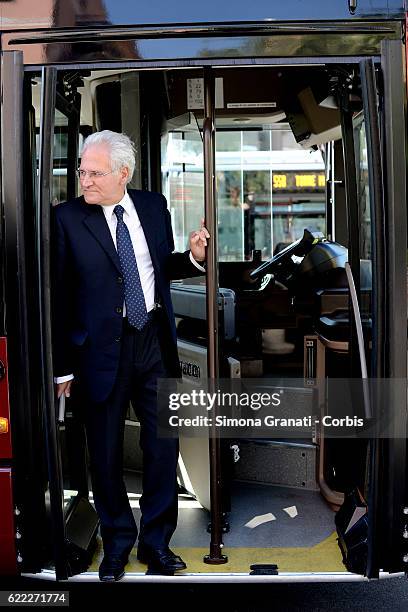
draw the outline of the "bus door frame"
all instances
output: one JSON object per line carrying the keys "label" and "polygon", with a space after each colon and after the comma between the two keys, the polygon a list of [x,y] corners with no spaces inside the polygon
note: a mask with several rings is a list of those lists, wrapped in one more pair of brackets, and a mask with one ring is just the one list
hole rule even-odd
{"label": "bus door frame", "polygon": [[[373,337],[371,378],[407,379],[407,345],[406,340],[407,318],[407,236],[406,185],[407,177],[406,154],[406,102],[404,49],[400,40],[387,40],[382,42],[381,55],[381,80],[377,87],[373,62],[365,59],[360,63],[364,109],[366,125],[371,217],[374,222],[372,239],[373,255],[373,326],[377,332]],[[406,473],[407,395],[403,384],[388,384],[379,389],[378,397],[373,398],[372,407],[376,418],[388,410],[392,420],[389,437],[379,437],[371,440],[369,513],[368,518],[368,555],[366,576],[377,577],[380,569],[392,572],[408,569],[408,542],[404,535],[407,530],[408,519]],[[377,115],[377,89],[380,90],[378,110]]]}
{"label": "bus door frame", "polygon": [[28,161],[25,156],[25,127],[31,112],[30,101],[26,99],[24,85],[23,53],[19,51],[1,51],[1,161],[2,211],[3,215],[4,291],[5,309],[3,330],[7,338],[10,415],[13,450],[13,500],[15,515],[15,528],[18,535],[16,548],[18,564],[17,571],[40,572],[47,559],[47,486],[48,476],[45,465],[43,413],[42,404],[38,397],[38,378],[41,367],[33,356],[37,315],[36,295],[38,287],[33,255],[31,247],[34,243],[34,213],[27,200],[26,175]]}
{"label": "bus door frame", "polygon": [[37,259],[40,302],[39,307],[40,345],[42,368],[41,384],[46,434],[46,447],[49,477],[50,508],[52,517],[55,571],[57,580],[67,579],[69,575],[65,548],[66,536],[66,528],[64,516],[64,492],[62,478],[62,470],[56,414],[53,375],[51,325],[50,259],[50,209],[53,165],[54,123],[56,99],[57,68],[47,66],[42,68],[41,81],[41,98],[37,203]]}
{"label": "bus door frame", "polygon": [[[56,109],[68,117],[68,155],[72,155],[73,159],[67,159],[67,170],[73,174],[76,165],[78,133],[75,129],[79,119],[79,111],[78,107],[68,108],[63,97],[57,92],[58,68],[43,65],[41,76],[41,96],[38,183],[36,206],[37,224],[37,249],[36,258],[38,267],[39,291],[39,313],[41,362],[42,366],[41,384],[46,434],[46,445],[49,479],[49,497],[53,529],[53,550],[56,580],[65,580],[69,577],[83,571],[88,567],[98,524],[98,519],[95,511],[88,498],[87,471],[84,433],[80,426],[77,432],[77,453],[80,458],[77,467],[77,479],[78,494],[72,498],[66,508],[64,504],[64,491],[60,436],[58,428],[56,403],[53,374],[51,316],[52,309],[51,304],[51,212],[55,116]],[[76,194],[72,177],[67,178],[68,195],[72,197]],[[83,523],[83,530],[78,531],[79,522]],[[72,445],[72,440],[67,440],[67,447]],[[66,433],[70,424],[66,421]]]}
{"label": "bus door frame", "polygon": [[[407,528],[408,518],[404,512],[406,500],[406,439],[400,435],[407,429],[406,409],[408,400],[401,384],[381,383],[382,379],[406,379],[407,367],[407,345],[400,339],[406,337],[407,315],[406,284],[407,220],[406,207],[398,205],[406,200],[406,155],[405,91],[402,77],[405,72],[402,43],[396,39],[382,42],[381,64],[375,64],[372,57],[360,61],[360,74],[367,145],[368,176],[371,224],[372,268],[372,341],[370,377],[373,381],[370,391],[370,407],[374,422],[379,423],[384,416],[391,426],[386,435],[378,428],[369,440],[368,451],[368,524],[366,577],[378,578],[380,570],[395,572],[408,569],[408,542],[402,535]],[[358,251],[351,262],[359,267]],[[352,197],[353,203],[357,205],[357,199]],[[352,186],[357,189],[355,181]]]}
{"label": "bus door frame", "polygon": [[[57,72],[57,67],[43,67],[43,100],[42,109],[49,109],[43,111],[42,115],[49,124],[40,137],[40,158],[43,164],[39,179],[39,189],[43,184],[43,191],[40,199],[44,203],[49,202],[49,186],[42,182],[41,175],[46,182],[52,171],[51,162],[51,145],[49,136],[54,133],[50,118],[53,114],[48,111],[55,108],[55,93]],[[378,448],[376,448],[371,465],[376,484],[372,489],[373,497],[370,502],[375,510],[370,513],[369,565],[367,567],[367,575],[371,577],[378,576],[378,570],[387,566],[378,560],[374,561],[379,554],[378,541],[378,534],[375,527],[382,522],[383,516],[378,497],[377,490],[386,485],[384,475],[380,484]],[[217,442],[213,441],[210,448],[212,479],[212,536],[210,546],[210,554],[206,559],[207,563],[223,563],[224,559],[220,552],[219,506],[217,502],[218,492],[216,484],[219,466]],[[214,219],[211,219],[210,210],[214,211],[215,199],[212,195],[212,183],[214,179],[213,160],[213,150],[211,130],[215,129],[209,120],[207,144],[206,183],[207,194],[206,198],[206,215],[208,228],[215,231]],[[58,483],[59,477],[58,459],[59,453],[55,446],[51,466],[55,475],[53,496],[56,513],[53,518],[59,525],[59,551],[63,551],[62,545],[64,537],[64,523],[63,516],[58,517],[59,509],[57,500],[63,492],[62,485]],[[387,70],[391,69],[392,73],[385,75],[384,83],[390,88],[396,89],[395,80],[400,73],[397,63],[389,59],[390,53],[395,55],[395,48],[399,41],[385,41],[381,58],[382,66],[386,66]],[[210,273],[217,266],[217,254],[211,252],[207,268],[208,272],[207,285],[207,296],[218,289],[218,275]],[[217,325],[216,320],[210,317],[212,322],[209,326],[209,337],[215,342],[210,342],[209,351],[213,356],[211,360],[213,367],[217,360],[217,354],[216,343],[214,338]],[[387,160],[388,165],[393,163],[401,143],[394,138],[393,140],[388,133],[388,141],[392,146],[391,150],[387,149],[388,153]],[[208,67],[206,73],[206,105],[208,110],[212,105],[213,101],[210,92],[212,88],[210,83],[211,68]],[[393,181],[388,190],[393,213],[395,213],[395,192],[398,188],[397,181],[401,179],[401,175]],[[388,112],[395,112],[402,101],[401,94],[398,101],[392,100],[390,94],[383,96],[388,105]],[[376,159],[377,168],[379,162],[381,166],[381,152],[371,146],[371,160]],[[59,568],[56,573],[58,577],[62,578],[64,574],[64,554],[59,560]],[[405,445],[400,444],[393,449],[400,457],[405,456]],[[378,192],[371,186],[370,193],[375,193],[378,201]],[[373,58],[361,61],[360,64],[367,62],[373,64]],[[394,567],[394,571],[401,571],[401,565]],[[397,241],[400,245],[403,240],[400,235]],[[48,373],[48,381],[52,381],[51,372]],[[46,333],[46,322],[43,320],[43,328]],[[373,184],[375,174],[373,173],[370,179]],[[56,555],[56,568],[58,568],[58,559]],[[384,227],[384,224],[377,224],[377,227]],[[47,383],[44,379],[43,384],[46,389]],[[371,126],[371,131],[375,131],[375,126]],[[51,404],[51,395],[50,391],[49,407]],[[394,287],[393,296],[397,292]],[[398,360],[394,359],[394,363],[398,364]],[[394,227],[395,231],[402,228]],[[207,115],[212,115],[207,110]],[[374,142],[379,143],[379,138]],[[392,479],[395,484],[397,479]],[[54,440],[54,445],[56,441],[56,434]],[[43,126],[43,119],[40,124]],[[367,121],[367,126],[371,123]],[[45,156],[50,161],[46,161]]]}

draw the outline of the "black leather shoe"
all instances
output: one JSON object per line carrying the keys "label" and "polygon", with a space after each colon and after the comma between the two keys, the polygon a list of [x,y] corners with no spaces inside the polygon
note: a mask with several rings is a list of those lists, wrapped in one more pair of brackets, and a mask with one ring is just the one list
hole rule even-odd
{"label": "black leather shoe", "polygon": [[143,563],[147,563],[149,571],[171,575],[176,571],[186,569],[187,566],[180,556],[176,555],[168,548],[150,548],[139,542],[139,545],[137,551],[137,559]]}
{"label": "black leather shoe", "polygon": [[121,556],[110,555],[104,557],[100,565],[99,570],[99,579],[104,582],[114,582],[118,581],[123,577],[125,572],[124,569],[127,562],[123,560]]}

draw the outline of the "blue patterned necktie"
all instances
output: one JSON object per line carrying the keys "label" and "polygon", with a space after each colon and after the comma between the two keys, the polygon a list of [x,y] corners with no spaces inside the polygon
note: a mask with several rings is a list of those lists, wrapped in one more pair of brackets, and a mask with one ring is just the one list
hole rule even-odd
{"label": "blue patterned necktie", "polygon": [[128,228],[123,219],[124,209],[121,205],[115,205],[114,212],[117,217],[117,226],[116,231],[117,249],[125,284],[125,300],[127,317],[130,324],[140,330],[144,327],[148,320],[146,306],[135,255]]}

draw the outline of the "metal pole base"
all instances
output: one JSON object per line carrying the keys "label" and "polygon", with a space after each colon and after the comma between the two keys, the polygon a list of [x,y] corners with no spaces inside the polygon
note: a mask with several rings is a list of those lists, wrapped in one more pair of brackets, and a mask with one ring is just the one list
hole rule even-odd
{"label": "metal pole base", "polygon": [[209,555],[205,555],[203,558],[203,562],[207,564],[218,565],[228,563],[228,557],[225,555],[221,555],[218,557],[213,556]]}

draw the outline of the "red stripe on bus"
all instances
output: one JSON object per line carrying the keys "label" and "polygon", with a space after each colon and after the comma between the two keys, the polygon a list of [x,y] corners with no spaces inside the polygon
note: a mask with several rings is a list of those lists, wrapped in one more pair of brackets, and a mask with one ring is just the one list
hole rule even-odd
{"label": "red stripe on bus", "polygon": [[17,566],[15,540],[14,509],[12,490],[12,472],[11,468],[0,468],[0,575],[14,575],[18,573]]}

